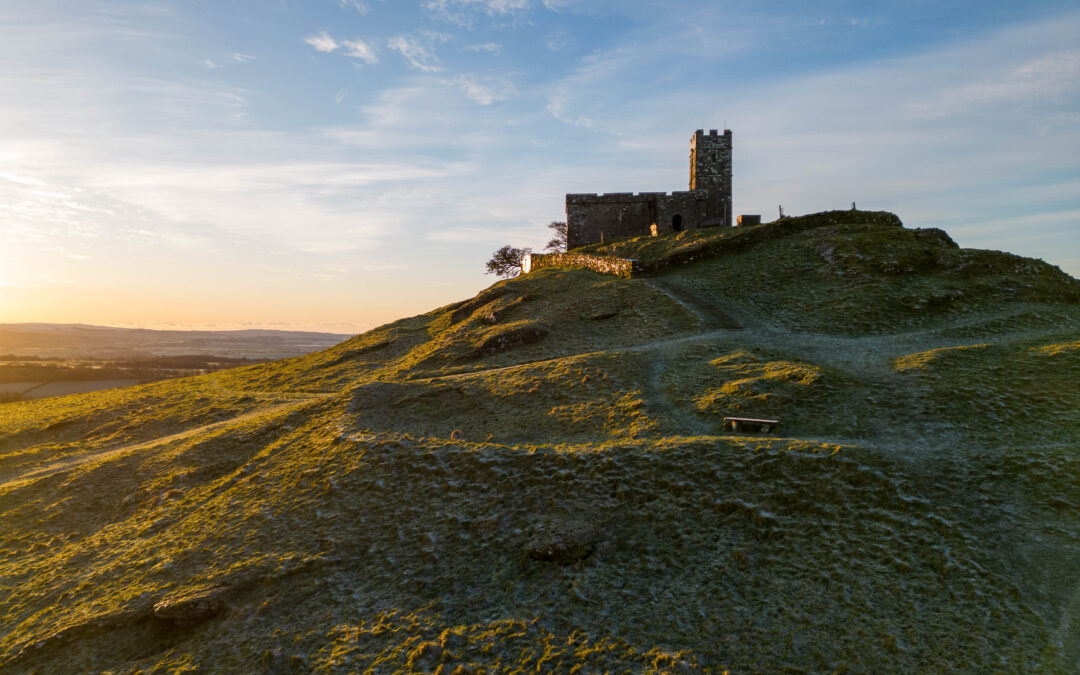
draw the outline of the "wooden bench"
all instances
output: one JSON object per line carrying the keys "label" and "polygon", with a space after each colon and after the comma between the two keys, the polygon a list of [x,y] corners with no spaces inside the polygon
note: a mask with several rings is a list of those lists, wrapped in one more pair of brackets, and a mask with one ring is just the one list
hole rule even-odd
{"label": "wooden bench", "polygon": [[733,432],[743,431],[745,426],[747,431],[752,431],[756,429],[762,433],[769,433],[774,430],[779,424],[779,420],[733,417],[724,417],[725,429],[730,423],[730,427]]}

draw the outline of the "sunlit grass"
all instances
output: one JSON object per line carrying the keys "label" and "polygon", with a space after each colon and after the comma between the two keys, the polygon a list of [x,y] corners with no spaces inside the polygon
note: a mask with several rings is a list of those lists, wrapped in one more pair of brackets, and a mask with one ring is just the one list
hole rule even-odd
{"label": "sunlit grass", "polygon": [[[734,303],[771,328],[709,334],[690,310],[643,281],[551,270],[494,285],[474,298],[383,326],[317,354],[148,386],[0,406],[0,660],[0,669],[22,672],[252,671],[673,672],[944,670],[1065,672],[1074,661],[1080,508],[1078,311],[1052,270],[1002,254],[957,253],[936,235],[914,235],[893,225],[816,224],[670,273],[676,282]],[[219,604],[183,624],[157,615],[154,607],[220,592]],[[722,418],[729,415],[778,417],[779,435],[724,432]],[[542,338],[484,352],[494,337],[539,325]],[[536,556],[536,541],[572,543],[562,555]],[[713,233],[676,237],[675,246],[696,246]],[[802,336],[810,328],[862,338]],[[1002,301],[1024,304],[1003,314]],[[894,339],[901,327],[921,331]]]}
{"label": "sunlit grass", "polygon": [[928,350],[903,356],[894,360],[894,367],[899,372],[903,372],[911,370],[927,370],[931,363],[944,355],[961,350],[972,350],[990,346],[984,342],[979,344],[951,347],[945,347]]}

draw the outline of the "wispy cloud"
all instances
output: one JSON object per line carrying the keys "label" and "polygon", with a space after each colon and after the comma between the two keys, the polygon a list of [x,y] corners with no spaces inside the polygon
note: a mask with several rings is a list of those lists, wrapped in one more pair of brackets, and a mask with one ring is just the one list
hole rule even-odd
{"label": "wispy cloud", "polygon": [[502,50],[502,45],[498,43],[490,42],[489,43],[475,44],[464,47],[464,51],[473,52],[479,52],[483,51],[498,55]]}
{"label": "wispy cloud", "polygon": [[535,234],[533,227],[526,225],[510,228],[511,227],[501,228],[497,231],[487,228],[463,225],[463,226],[436,229],[427,234],[426,240],[434,242],[467,243],[495,247],[506,243],[509,239],[518,242],[527,240],[531,235]]}
{"label": "wispy cloud", "polygon": [[304,42],[314,47],[317,51],[327,53],[342,49],[346,56],[362,61],[369,65],[379,63],[379,58],[375,47],[369,42],[359,38],[352,40],[343,40],[339,41],[324,31],[317,35],[305,38]]}
{"label": "wispy cloud", "polygon": [[468,27],[472,25],[470,12],[482,12],[488,16],[509,15],[530,9],[532,0],[426,0],[422,5],[428,10],[442,19],[463,27]]}
{"label": "wispy cloud", "polygon": [[558,29],[549,34],[545,40],[545,45],[549,50],[558,52],[575,43],[573,38],[566,30]]}
{"label": "wispy cloud", "polygon": [[318,35],[304,38],[304,42],[310,45],[320,52],[332,52],[339,48],[338,42],[324,31]]}
{"label": "wispy cloud", "polygon": [[910,104],[909,109],[916,115],[926,117],[939,117],[957,113],[976,106],[1017,103],[1036,104],[1067,94],[1080,92],[1080,50],[1067,50],[1040,56],[1012,66],[995,76],[943,91],[931,102]]}
{"label": "wispy cloud", "polygon": [[[256,56],[238,53],[231,53],[226,55],[225,59],[227,63],[229,62],[243,64],[251,62],[257,59]],[[204,59],[203,64],[204,67],[209,70],[215,70],[222,67],[222,63],[211,59]]]}
{"label": "wispy cloud", "polygon": [[483,6],[487,12],[502,14],[526,9],[531,5],[530,0],[458,0],[458,2],[463,2],[476,4],[478,2]]}
{"label": "wispy cloud", "polygon": [[[614,128],[622,124],[604,124],[602,120],[609,115],[625,118],[623,107],[625,101],[634,99],[643,82],[649,82],[652,89],[651,101],[693,99],[703,93],[699,87],[687,85],[685,72],[689,69],[697,70],[702,63],[722,73],[722,66],[755,48],[762,38],[762,29],[740,23],[718,10],[700,10],[692,15],[661,16],[646,29],[636,31],[606,50],[594,52],[585,57],[577,68],[551,85],[547,109],[556,119],[581,128]],[[724,34],[724,40],[712,39],[715,34]],[[548,48],[566,46],[556,43]]]}
{"label": "wispy cloud", "polygon": [[[497,117],[488,116],[486,109],[479,111],[462,93],[460,86],[452,80],[429,75],[416,75],[406,84],[380,92],[371,100],[357,107],[362,117],[358,124],[325,129],[321,132],[333,145],[350,147],[350,155],[361,149],[365,155],[386,153],[389,157],[407,153],[419,164],[429,161],[431,157],[459,157],[499,146],[503,139]],[[458,160],[452,167],[460,176],[475,170],[475,165]]]}
{"label": "wispy cloud", "polygon": [[360,39],[342,41],[342,44],[346,51],[347,56],[363,61],[370,65],[378,63],[379,59],[374,47],[371,44]]}
{"label": "wispy cloud", "polygon": [[342,8],[359,12],[361,14],[367,14],[370,10],[370,4],[364,0],[337,0],[337,4]]}
{"label": "wispy cloud", "polygon": [[887,23],[884,19],[877,17],[848,17],[845,22],[853,28],[862,29],[879,27],[883,26]]}
{"label": "wispy cloud", "polygon": [[490,106],[493,102],[507,99],[514,91],[514,87],[507,82],[483,84],[474,76],[468,75],[463,75],[453,79],[452,83],[460,87],[469,99],[483,106]]}
{"label": "wispy cloud", "polygon": [[438,72],[442,70],[441,62],[435,53],[434,45],[438,42],[444,42],[450,39],[449,35],[432,31],[423,31],[420,37],[399,35],[388,40],[387,47],[400,53],[409,63],[413,67],[424,72]]}

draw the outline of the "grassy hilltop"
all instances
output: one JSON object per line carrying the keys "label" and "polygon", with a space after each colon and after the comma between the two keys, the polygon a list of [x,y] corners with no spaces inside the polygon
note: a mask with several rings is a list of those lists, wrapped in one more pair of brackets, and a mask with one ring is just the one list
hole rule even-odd
{"label": "grassy hilltop", "polygon": [[[475,298],[383,326],[324,351],[282,361],[126,389],[0,405],[0,672],[708,672],[939,671],[1060,673],[1080,668],[1080,283],[1049,264],[1004,253],[960,249],[940,230],[905,230],[894,216],[851,211],[792,218],[751,228],[698,231],[614,242],[587,251],[653,261],[662,272],[652,278],[618,279],[580,270],[546,270],[493,285]],[[779,435],[733,434],[722,429],[724,415],[780,418]]]}

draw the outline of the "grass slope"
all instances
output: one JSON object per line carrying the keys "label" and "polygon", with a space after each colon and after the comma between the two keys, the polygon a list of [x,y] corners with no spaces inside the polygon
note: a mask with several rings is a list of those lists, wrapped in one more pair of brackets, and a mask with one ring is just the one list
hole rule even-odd
{"label": "grass slope", "polygon": [[[956,248],[941,233],[904,230],[891,219],[854,212],[761,230],[701,232],[610,244],[623,252],[646,245],[659,257],[686,254],[658,283],[552,269],[495,285],[470,300],[378,328],[314,355],[129,389],[1,406],[0,414],[0,670],[7,672],[768,672],[875,671],[1071,672],[1080,666],[1080,460],[1075,451],[1080,433],[1080,308],[1074,280],[1035,260]],[[780,437],[724,433],[723,415],[781,418]],[[716,330],[709,308],[737,317],[745,331]],[[736,246],[713,239],[752,237]]]}

